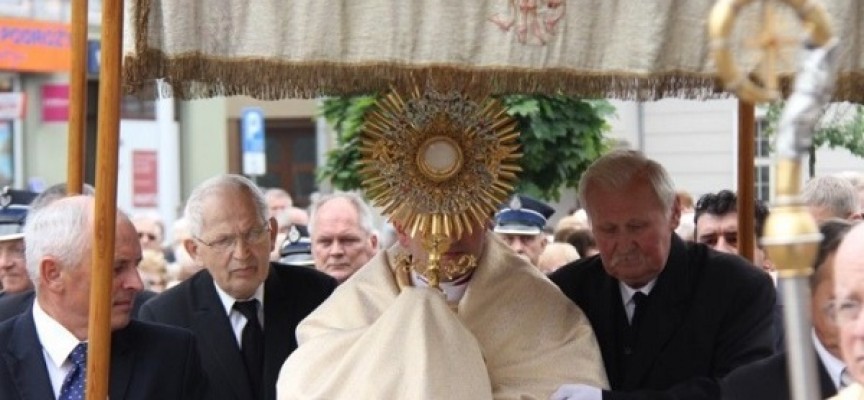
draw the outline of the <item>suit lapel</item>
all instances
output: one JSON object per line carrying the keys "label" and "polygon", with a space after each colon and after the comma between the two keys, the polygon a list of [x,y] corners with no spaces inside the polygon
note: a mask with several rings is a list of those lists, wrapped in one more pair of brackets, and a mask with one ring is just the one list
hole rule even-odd
{"label": "suit lapel", "polygon": [[4,366],[13,378],[21,399],[53,399],[54,395],[52,387],[47,371],[41,344],[39,342],[33,319],[32,311],[27,311],[16,320],[14,330],[11,336],[6,350],[3,355]]}
{"label": "suit lapel", "polygon": [[193,291],[198,298],[198,308],[191,326],[192,330],[197,333],[197,339],[201,344],[202,352],[210,355],[202,354],[202,358],[213,358],[221,374],[216,379],[229,383],[235,394],[235,398],[250,399],[254,397],[251,391],[251,385],[248,379],[240,350],[224,308],[216,292],[212,278],[209,274],[203,274],[200,280],[193,282]]}
{"label": "suit lapel", "polygon": [[605,278],[596,293],[595,304],[599,305],[599,318],[600,324],[594,326],[595,334],[599,343],[610,385],[614,388],[622,380],[620,360],[620,354],[623,350],[619,335],[616,318],[623,312],[623,307],[617,280],[609,277],[601,268],[601,272]]}
{"label": "suit lapel", "polygon": [[637,339],[636,351],[629,369],[625,374],[626,380],[624,387],[643,387],[642,383],[647,373],[653,369],[654,364],[672,339],[675,332],[680,326],[686,312],[691,289],[687,276],[690,270],[686,246],[677,236],[672,239],[669,259],[662,273],[658,276],[656,285],[652,290],[642,317]]}
{"label": "suit lapel", "polygon": [[130,325],[125,328],[117,331],[112,334],[111,353],[110,381],[109,390],[110,398],[119,399],[129,397],[126,395],[130,380],[133,374],[136,358],[136,352],[131,344],[135,342],[135,338],[131,336],[133,328],[131,325],[137,323],[134,321],[130,321]]}
{"label": "suit lapel", "polygon": [[817,366],[820,386],[821,395],[825,398],[831,397],[837,394],[838,391],[832,378],[829,374],[823,363],[817,353],[815,357]]}
{"label": "suit lapel", "polygon": [[265,347],[264,374],[263,381],[265,385],[265,398],[275,398],[275,393],[267,393],[276,387],[270,384],[276,381],[282,366],[291,351],[296,348],[296,340],[295,331],[298,318],[293,314],[298,307],[291,307],[293,293],[286,292],[275,269],[271,267],[268,277],[265,283],[264,298],[264,323]]}

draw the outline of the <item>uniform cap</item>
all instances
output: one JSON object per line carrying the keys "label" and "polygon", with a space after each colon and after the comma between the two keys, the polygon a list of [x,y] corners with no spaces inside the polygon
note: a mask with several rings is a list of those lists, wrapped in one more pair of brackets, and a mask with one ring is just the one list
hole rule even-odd
{"label": "uniform cap", "polygon": [[27,191],[11,189],[7,186],[0,191],[0,241],[14,240],[23,238],[23,229],[29,209],[29,205],[38,194]]}
{"label": "uniform cap", "polygon": [[495,226],[494,231],[498,233],[522,235],[537,235],[543,232],[549,218],[555,211],[552,207],[540,201],[524,195],[514,195],[509,201],[499,209],[495,216]]}
{"label": "uniform cap", "polygon": [[311,254],[311,240],[306,226],[300,225],[292,225],[289,230],[285,239],[281,246],[279,263],[290,266],[295,266],[310,267],[314,266],[314,260]]}

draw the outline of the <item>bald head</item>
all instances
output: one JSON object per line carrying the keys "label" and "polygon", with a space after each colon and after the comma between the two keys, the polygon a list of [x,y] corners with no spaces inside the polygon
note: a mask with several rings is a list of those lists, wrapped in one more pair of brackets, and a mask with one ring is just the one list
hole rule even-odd
{"label": "bald head", "polygon": [[860,312],[864,301],[864,224],[857,224],[846,236],[837,251],[835,258],[835,293],[837,304],[837,319],[840,330],[841,350],[844,361],[857,382],[864,382],[864,315]]}
{"label": "bald head", "polygon": [[540,255],[536,266],[543,272],[548,274],[573,261],[580,259],[580,256],[576,248],[572,245],[568,243],[553,242],[548,244]]}

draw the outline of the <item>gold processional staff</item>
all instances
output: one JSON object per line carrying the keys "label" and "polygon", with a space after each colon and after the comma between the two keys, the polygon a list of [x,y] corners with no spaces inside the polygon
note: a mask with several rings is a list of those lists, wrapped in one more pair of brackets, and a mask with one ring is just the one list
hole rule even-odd
{"label": "gold processional staff", "polygon": [[[822,4],[815,0],[781,0],[793,9],[803,23],[807,36],[803,44],[795,78],[794,88],[785,105],[778,128],[776,151],[776,195],[762,241],[769,256],[778,266],[779,284],[784,302],[784,314],[791,392],[795,400],[808,400],[820,398],[814,356],[810,342],[810,292],[808,281],[821,236],[815,222],[800,200],[801,164],[812,142],[813,130],[824,105],[829,102],[836,77],[837,53],[836,41],[832,36],[827,14]],[[709,19],[709,31],[712,42],[713,57],[718,73],[728,89],[736,93],[740,98],[754,103],[779,100],[780,94],[776,66],[784,40],[774,31],[777,26],[771,0],[758,0],[762,7],[762,30],[757,36],[756,45],[763,50],[759,73],[761,82],[757,83],[737,68],[730,41],[733,24],[743,8],[755,0],[721,0],[715,4]]]}

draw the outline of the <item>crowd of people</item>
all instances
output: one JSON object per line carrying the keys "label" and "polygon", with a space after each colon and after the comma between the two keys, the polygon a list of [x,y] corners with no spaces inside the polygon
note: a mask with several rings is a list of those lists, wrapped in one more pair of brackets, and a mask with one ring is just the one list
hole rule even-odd
{"label": "crowd of people", "polygon": [[[295,206],[284,189],[261,189],[243,175],[218,175],[196,186],[187,200],[182,218],[172,227],[172,243],[165,243],[165,227],[158,215],[117,215],[111,317],[110,397],[130,399],[587,399],[789,399],[781,297],[776,288],[776,267],[759,244],[770,209],[756,200],[754,232],[738,232],[737,195],[729,189],[703,195],[695,202],[676,187],[664,166],[635,151],[614,151],[595,161],[579,181],[579,208],[549,228],[553,207],[523,194],[512,195],[489,219],[453,241],[441,262],[464,266],[433,289],[415,261],[428,259],[426,247],[403,226],[394,223],[391,233],[376,229],[374,212],[361,195],[341,192],[316,197],[307,210]],[[93,187],[68,198],[62,183],[38,195],[9,191],[0,218],[0,364],[0,399],[71,399],[82,394],[88,326],[93,220]],[[858,174],[811,178],[800,196],[819,225],[822,237],[811,280],[812,348],[816,355],[822,398],[834,396],[844,387],[860,392],[864,377],[864,318],[861,313],[864,284],[864,227],[855,224],[864,209],[864,180]],[[754,235],[756,253],[742,258],[737,241],[741,235]]]}

